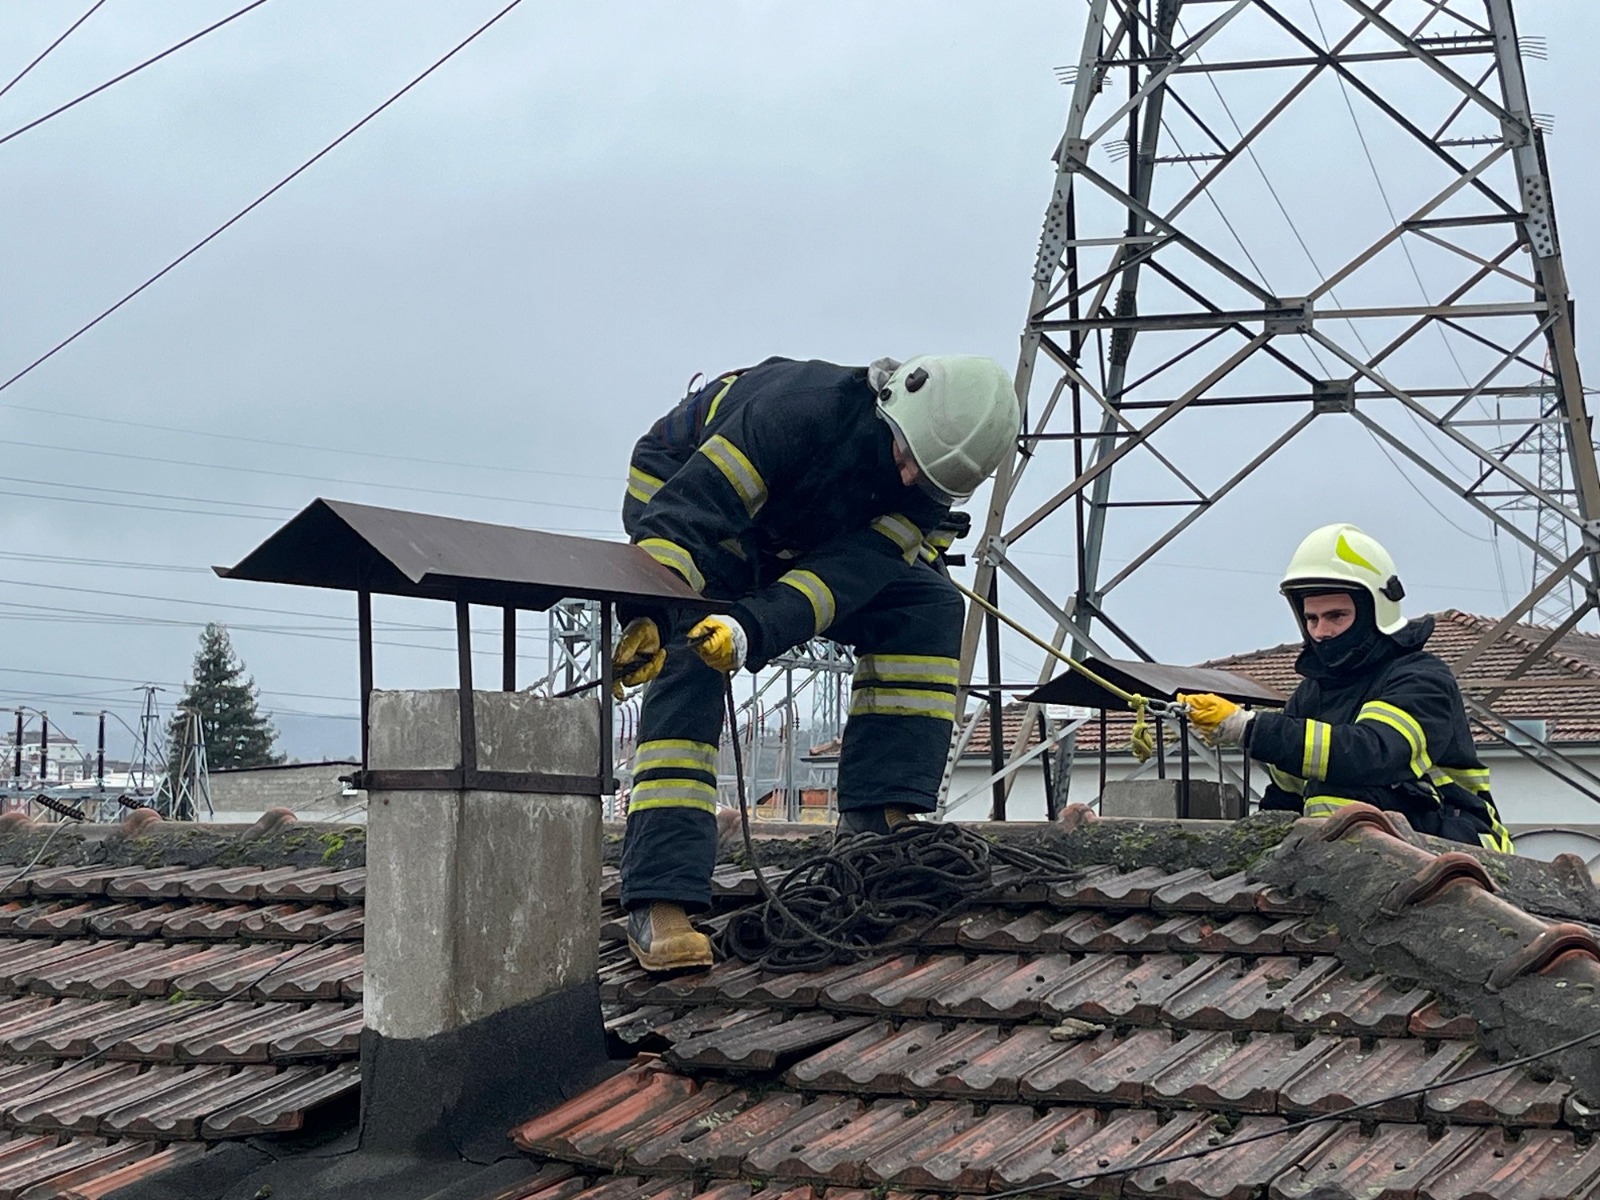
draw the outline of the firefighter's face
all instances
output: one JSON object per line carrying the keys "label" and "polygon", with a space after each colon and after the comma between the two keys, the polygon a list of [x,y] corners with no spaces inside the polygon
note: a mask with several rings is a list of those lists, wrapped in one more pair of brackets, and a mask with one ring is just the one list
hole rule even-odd
{"label": "firefighter's face", "polygon": [[898,468],[902,484],[907,487],[915,486],[921,475],[920,468],[908,449],[897,435],[893,440],[893,450],[894,460]]}
{"label": "firefighter's face", "polygon": [[1302,614],[1307,635],[1312,641],[1321,642],[1336,637],[1350,628],[1356,618],[1356,606],[1353,597],[1340,593],[1306,596],[1302,602]]}

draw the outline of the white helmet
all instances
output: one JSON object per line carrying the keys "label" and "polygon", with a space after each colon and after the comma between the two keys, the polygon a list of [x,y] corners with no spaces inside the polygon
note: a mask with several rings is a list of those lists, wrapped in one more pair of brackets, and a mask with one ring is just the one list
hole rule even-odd
{"label": "white helmet", "polygon": [[987,357],[959,355],[928,355],[915,357],[900,365],[878,392],[877,411],[893,428],[929,484],[949,500],[965,499],[996,470],[1016,439],[1021,421],[1013,380],[998,363]]}
{"label": "white helmet", "polygon": [[1335,591],[1365,591],[1372,596],[1377,628],[1386,635],[1398,632],[1406,623],[1398,604],[1405,594],[1392,558],[1382,545],[1352,524],[1331,524],[1313,531],[1298,545],[1279,588],[1295,609],[1297,620],[1302,619],[1297,597]]}

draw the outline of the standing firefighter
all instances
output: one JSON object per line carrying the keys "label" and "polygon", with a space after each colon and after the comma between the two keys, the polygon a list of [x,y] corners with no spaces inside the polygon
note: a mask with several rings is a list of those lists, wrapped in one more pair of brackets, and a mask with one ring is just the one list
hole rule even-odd
{"label": "standing firefighter", "polygon": [[1388,551],[1353,525],[1339,524],[1316,529],[1298,547],[1281,584],[1306,642],[1295,667],[1303,679],[1281,713],[1249,713],[1212,694],[1183,696],[1197,730],[1218,745],[1242,745],[1251,757],[1266,764],[1271,780],[1260,807],[1326,817],[1357,800],[1403,814],[1417,831],[1510,853],[1514,847],[1491,799],[1489,772],[1476,755],[1459,688],[1446,663],[1422,649],[1435,627],[1431,615],[1407,623],[1398,605],[1404,593]]}
{"label": "standing firefighter", "polygon": [[933,811],[954,721],[963,604],[951,584],[934,566],[940,551],[938,530],[953,502],[969,496],[996,468],[1018,434],[1018,406],[1011,378],[990,358],[926,355],[901,364],[885,359],[864,368],[775,358],[720,378],[684,399],[636,443],[622,519],[632,540],[708,598],[727,603],[728,615],[707,617],[687,629],[660,611],[630,610],[614,657],[620,684],[646,684],[622,865],[631,949],[646,970],[664,971],[711,964],[710,941],[690,925],[687,914],[708,907],[715,850],[716,770],[727,675],[745,665],[754,670],[818,634],[855,647],[858,657],[839,770],[840,830],[881,833],[917,812]]}

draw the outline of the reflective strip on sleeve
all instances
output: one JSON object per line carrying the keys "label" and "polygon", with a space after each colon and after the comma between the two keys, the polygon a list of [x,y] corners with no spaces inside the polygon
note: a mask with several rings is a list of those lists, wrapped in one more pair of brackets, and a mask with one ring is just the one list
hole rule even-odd
{"label": "reflective strip on sleeve", "polygon": [[820,634],[833,623],[836,613],[836,602],[832,591],[820,577],[811,571],[797,569],[786,572],[777,582],[791,586],[807,598],[813,611],[815,633]]}
{"label": "reflective strip on sleeve", "polygon": [[738,377],[737,375],[729,375],[720,378],[723,386],[712,400],[706,415],[705,424],[708,425],[713,421],[722,400],[727,394]]}
{"label": "reflective strip on sleeve", "polygon": [[907,562],[913,561],[923,540],[923,535],[920,529],[904,515],[897,513],[892,513],[876,518],[870,523],[870,527],[893,543]]}
{"label": "reflective strip on sleeve", "polygon": [[1413,774],[1419,778],[1427,777],[1432,764],[1427,752],[1426,736],[1419,722],[1403,709],[1383,701],[1370,701],[1363,705],[1357,715],[1356,721],[1375,721],[1398,731],[1410,747],[1410,764]]}
{"label": "reflective strip on sleeve", "polygon": [[1340,808],[1359,801],[1350,798],[1328,795],[1318,795],[1305,799],[1304,804],[1304,816],[1324,818],[1334,815]]}
{"label": "reflective strip on sleeve", "polygon": [[637,544],[658,562],[676,571],[697,592],[703,592],[705,585],[704,578],[688,550],[676,543],[664,538],[645,538]]}
{"label": "reflective strip on sleeve", "polygon": [[1491,791],[1490,771],[1486,768],[1442,767],[1434,769],[1445,776],[1448,781],[1453,782],[1475,793],[1481,793]]}
{"label": "reflective strip on sleeve", "polygon": [[1303,796],[1306,784],[1306,780],[1282,770],[1272,764],[1267,764],[1268,773],[1273,783],[1282,790],[1297,796]]}
{"label": "reflective strip on sleeve", "polygon": [[1332,727],[1324,722],[1306,719],[1301,777],[1308,780],[1322,780],[1326,778],[1331,750]]}
{"label": "reflective strip on sleeve", "polygon": [[684,739],[663,739],[641,742],[636,751],[633,764],[636,775],[647,771],[666,770],[692,770],[706,773],[714,777],[717,773],[718,746]]}
{"label": "reflective strip on sleeve", "polygon": [[894,688],[870,686],[857,686],[852,691],[850,716],[867,715],[883,715],[933,718],[953,723],[956,717],[956,700],[954,694],[907,688]]}
{"label": "reflective strip on sleeve", "polygon": [[1500,821],[1497,811],[1492,803],[1486,803],[1493,831],[1479,835],[1480,842],[1490,849],[1505,854],[1515,854],[1516,852],[1510,831]]}
{"label": "reflective strip on sleeve", "polygon": [[958,682],[959,660],[941,656],[914,655],[866,654],[858,658],[854,676],[857,684],[875,681],[955,686]]}
{"label": "reflective strip on sleeve", "polygon": [[627,495],[647,505],[665,481],[636,467],[630,467]]}
{"label": "reflective strip on sleeve", "polygon": [[719,434],[711,437],[699,449],[719,470],[733,487],[748,515],[753,518],[765,503],[768,495],[766,483],[745,454],[730,440]]}
{"label": "reflective strip on sleeve", "polygon": [[630,812],[650,809],[685,808],[716,814],[717,789],[715,785],[699,780],[676,778],[640,780],[634,784],[629,800],[628,807]]}

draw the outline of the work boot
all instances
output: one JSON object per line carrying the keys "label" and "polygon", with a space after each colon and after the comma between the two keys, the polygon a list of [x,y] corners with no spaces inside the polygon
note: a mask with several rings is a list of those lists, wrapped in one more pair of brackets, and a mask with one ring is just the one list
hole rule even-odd
{"label": "work boot", "polygon": [[841,812],[835,827],[835,839],[866,833],[885,835],[902,826],[919,823],[916,815],[899,807],[890,806],[855,809]]}
{"label": "work boot", "polygon": [[713,953],[709,938],[693,928],[682,906],[667,902],[655,902],[630,909],[628,917],[628,944],[640,966],[650,972],[670,972],[713,965]]}

